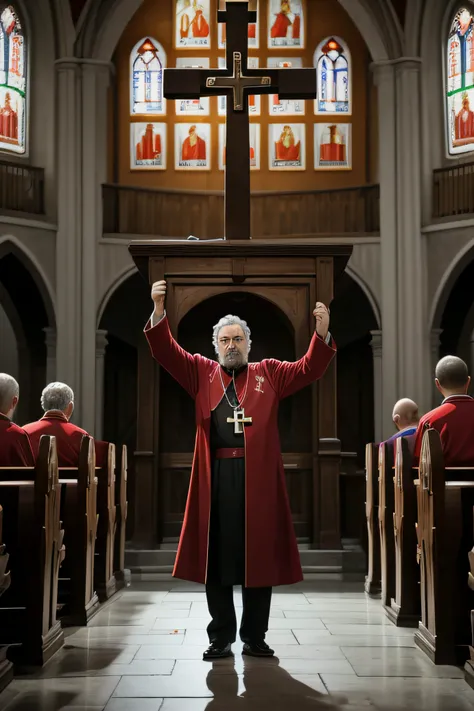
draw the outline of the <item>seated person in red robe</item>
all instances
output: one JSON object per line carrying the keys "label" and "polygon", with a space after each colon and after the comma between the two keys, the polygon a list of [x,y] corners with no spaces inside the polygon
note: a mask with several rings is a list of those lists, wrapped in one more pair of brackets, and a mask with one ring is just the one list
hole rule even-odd
{"label": "seated person in red robe", "polygon": [[435,385],[444,397],[442,404],[422,417],[417,428],[414,454],[416,463],[420,457],[422,439],[425,429],[435,428],[440,434],[446,466],[474,466],[474,399],[467,394],[470,382],[467,365],[464,361],[455,356],[446,356],[438,362],[435,372]]}
{"label": "seated person in red robe", "polygon": [[5,373],[0,373],[0,466],[5,467],[9,467],[34,466],[34,458],[28,434],[20,427],[11,421],[19,399],[19,386],[17,381],[11,376]]}
{"label": "seated person in red robe", "polygon": [[59,467],[77,467],[82,437],[88,434],[85,430],[69,422],[74,408],[74,393],[68,385],[60,382],[53,382],[45,387],[41,396],[41,405],[45,414],[40,420],[27,424],[24,428],[29,435],[35,458],[38,453],[40,439],[42,435],[54,435],[56,439]]}
{"label": "seated person in red robe", "polygon": [[417,429],[420,418],[417,404],[412,400],[407,398],[403,398],[396,403],[393,409],[392,415],[392,419],[397,430],[398,431],[394,434],[386,441],[394,443],[397,438],[416,434]]}

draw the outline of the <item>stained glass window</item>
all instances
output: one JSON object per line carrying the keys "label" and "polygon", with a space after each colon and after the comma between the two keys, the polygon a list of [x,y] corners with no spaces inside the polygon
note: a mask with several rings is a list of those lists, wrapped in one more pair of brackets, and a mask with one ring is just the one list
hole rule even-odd
{"label": "stained glass window", "polygon": [[314,54],[313,63],[317,71],[317,98],[315,102],[315,114],[337,114],[342,113],[351,114],[351,66],[349,50],[343,40],[338,37],[328,37],[319,44]]}
{"label": "stained glass window", "polygon": [[131,54],[130,63],[130,82],[131,114],[165,114],[165,100],[163,96],[163,70],[166,66],[166,55],[161,45],[154,39],[147,37],[136,44]]}
{"label": "stained glass window", "polygon": [[471,11],[465,8],[461,8],[456,13],[450,26],[446,50],[446,84],[448,149],[450,154],[466,153],[474,150],[474,87],[474,19]]}
{"label": "stained glass window", "polygon": [[27,81],[27,50],[22,23],[13,5],[4,5],[0,4],[0,150],[18,153],[25,153],[26,149]]}

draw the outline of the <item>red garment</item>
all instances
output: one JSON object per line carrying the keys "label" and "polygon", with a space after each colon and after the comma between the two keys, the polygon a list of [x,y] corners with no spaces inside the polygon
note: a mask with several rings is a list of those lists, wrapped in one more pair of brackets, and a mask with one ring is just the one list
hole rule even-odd
{"label": "red garment", "polygon": [[5,467],[11,467],[34,466],[35,463],[32,449],[28,435],[25,430],[14,423],[4,415],[0,413],[0,466]]}
{"label": "red garment", "polygon": [[85,430],[69,422],[63,413],[58,411],[48,411],[40,420],[31,423],[24,426],[24,430],[28,433],[35,457],[38,455],[39,445],[40,439],[42,435],[54,435],[56,440],[58,459],[58,465],[61,467],[78,467],[78,462],[81,442],[83,436],[88,434]]}
{"label": "red garment", "polygon": [[466,111],[462,110],[456,115],[455,122],[455,139],[460,140],[469,138],[474,139],[474,112],[472,111],[464,112]]}
{"label": "red garment", "polygon": [[182,161],[197,160],[206,160],[206,144],[204,140],[197,136],[197,142],[192,146],[190,142],[190,137],[188,136],[184,141],[182,147]]}
{"label": "red garment", "polygon": [[289,147],[285,146],[281,138],[276,144],[275,152],[276,156],[276,160],[287,161],[299,161],[300,157],[300,140],[296,143],[293,142]]}
{"label": "red garment", "polygon": [[[257,363],[252,363],[237,376],[236,385],[239,401],[247,391],[243,404],[245,415],[253,418],[253,424],[246,428],[242,440],[246,455],[246,587],[262,587],[296,583],[302,579],[302,572],[287,493],[279,439],[277,416],[279,401],[321,377],[334,357],[336,349],[325,344],[323,340],[314,334],[307,352],[301,359],[293,363],[267,359]],[[226,389],[231,379],[218,363],[199,355],[192,355],[183,350],[172,337],[166,316],[156,326],[146,325],[145,331],[153,356],[177,381],[195,401],[197,432],[190,484],[183,525],[173,576],[204,584],[207,575],[208,541],[210,522],[211,480],[211,457],[210,444],[211,410],[215,409],[223,397],[222,378]]]}
{"label": "red garment", "polygon": [[192,31],[193,37],[197,37],[202,38],[209,36],[209,25],[206,20],[203,14],[202,10],[197,10],[192,22]]}
{"label": "red garment", "polygon": [[446,398],[441,405],[423,416],[420,421],[415,436],[415,444],[414,459],[418,462],[420,454],[423,434],[426,429],[434,427],[440,434],[444,457],[445,466],[474,466],[474,399],[468,396],[459,395]]}
{"label": "red garment", "polygon": [[[271,29],[271,38],[287,38],[288,27],[292,24],[287,14],[281,12],[276,15],[275,21]],[[291,36],[292,39],[300,39],[300,15],[295,15],[292,27]]]}

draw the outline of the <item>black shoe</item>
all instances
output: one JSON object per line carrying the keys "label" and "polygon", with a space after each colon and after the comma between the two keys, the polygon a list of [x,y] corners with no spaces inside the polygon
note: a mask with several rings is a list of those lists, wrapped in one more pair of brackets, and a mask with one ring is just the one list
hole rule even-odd
{"label": "black shoe", "polygon": [[203,653],[203,660],[210,660],[224,658],[232,656],[231,643],[224,644],[216,641],[212,641],[208,649]]}
{"label": "black shoe", "polygon": [[274,655],[274,650],[269,647],[262,639],[261,641],[255,642],[244,643],[243,647],[242,654],[250,656],[261,657],[270,657]]}

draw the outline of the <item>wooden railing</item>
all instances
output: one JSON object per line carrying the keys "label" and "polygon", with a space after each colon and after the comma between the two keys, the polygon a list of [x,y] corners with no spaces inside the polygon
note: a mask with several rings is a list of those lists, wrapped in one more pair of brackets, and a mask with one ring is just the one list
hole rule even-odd
{"label": "wooden railing", "polygon": [[[285,192],[253,192],[251,198],[251,232],[253,237],[284,237],[289,235],[356,234],[378,233],[380,228],[379,211],[379,185],[370,185],[360,187],[323,191]],[[204,238],[222,237],[224,230],[223,218],[224,214],[223,193],[219,191],[199,192],[195,191],[151,189],[107,184],[103,186],[103,233],[140,234],[173,237],[186,237],[194,235]]]}
{"label": "wooden railing", "polygon": [[474,213],[474,162],[470,162],[450,167],[433,170],[433,218],[439,218]]}
{"label": "wooden railing", "polygon": [[5,210],[18,211],[35,214],[44,214],[44,169],[6,161],[0,161],[0,210]]}

